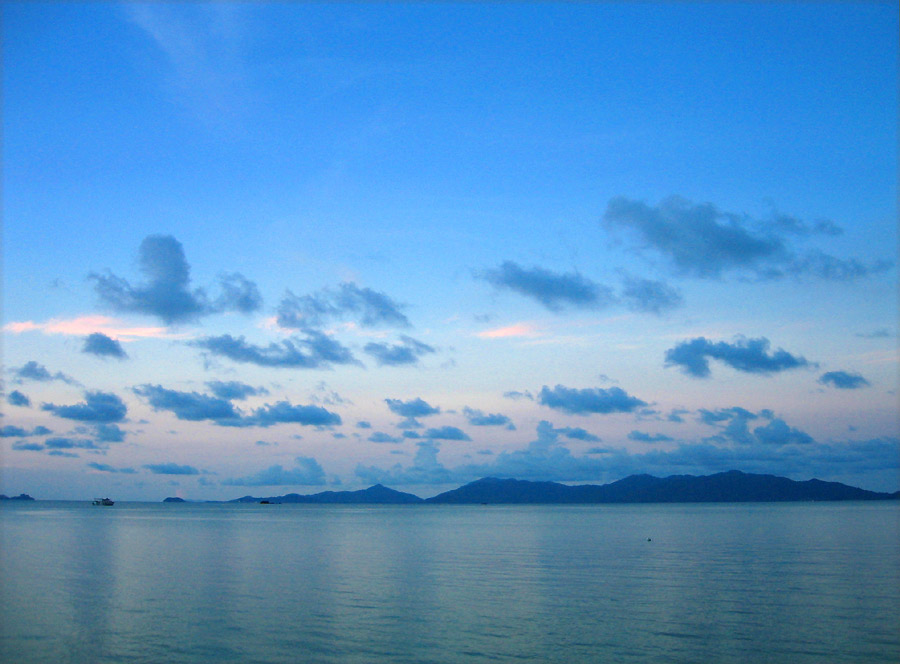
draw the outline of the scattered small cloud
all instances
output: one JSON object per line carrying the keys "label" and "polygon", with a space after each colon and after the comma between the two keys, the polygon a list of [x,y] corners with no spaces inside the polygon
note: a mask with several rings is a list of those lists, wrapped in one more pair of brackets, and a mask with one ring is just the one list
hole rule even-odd
{"label": "scattered small cloud", "polygon": [[41,382],[48,382],[58,380],[73,385],[79,384],[74,379],[61,372],[52,373],[43,365],[33,360],[20,367],[13,369],[13,375],[15,382],[20,383],[26,380]]}
{"label": "scattered small cloud", "polygon": [[272,405],[267,404],[260,408],[254,410],[249,422],[258,426],[266,427],[282,423],[292,423],[307,426],[316,426],[320,427],[341,425],[342,419],[338,414],[321,407],[313,405],[294,405],[286,401],[280,401]]}
{"label": "scattered small cloud", "polygon": [[277,324],[284,328],[306,330],[322,326],[334,320],[352,319],[363,327],[376,327],[383,326],[404,328],[411,327],[408,318],[400,311],[403,307],[386,294],[365,287],[361,288],[352,282],[341,283],[336,291],[327,288],[308,295],[298,296],[289,291],[284,296],[277,309]]}
{"label": "scattered small cloud", "polygon": [[748,339],[739,337],[734,343],[722,342],[713,342],[703,337],[698,337],[680,343],[665,352],[666,366],[678,366],[687,375],[703,379],[710,375],[709,359],[716,359],[739,371],[748,373],[767,374],[798,368],[816,366],[803,357],[793,355],[780,348],[772,354],[768,353],[770,342],[765,338]]}
{"label": "scattered small cloud", "polygon": [[305,339],[296,336],[278,343],[273,342],[264,347],[248,343],[243,336],[235,337],[229,334],[207,337],[189,343],[216,356],[224,357],[238,363],[246,363],[264,367],[306,369],[327,368],[334,364],[358,364],[350,351],[336,340],[323,333],[309,330]]}
{"label": "scattered small cloud", "polygon": [[104,358],[109,357],[122,360],[128,357],[120,342],[100,332],[95,332],[86,337],[82,348],[82,352]]}
{"label": "scattered small cloud", "polygon": [[534,401],[534,396],[531,392],[526,390],[527,391],[508,391],[503,393],[503,397],[513,400],[527,400]]}
{"label": "scattered small cloud", "polygon": [[612,291],[609,287],[596,283],[577,273],[556,273],[540,267],[524,268],[512,261],[505,261],[497,268],[482,271],[478,276],[498,288],[511,290],[537,301],[550,311],[557,312],[567,307],[580,308],[598,308],[609,304],[615,300]]}
{"label": "scattered small cloud", "polygon": [[683,298],[679,290],[661,281],[635,277],[626,276],[623,280],[621,299],[629,309],[643,313],[651,313],[659,315],[683,305]]}
{"label": "scattered small cloud", "polygon": [[375,432],[368,437],[368,441],[375,443],[398,443],[402,442],[403,438],[398,438],[382,432]]}
{"label": "scattered small cloud", "polygon": [[89,462],[87,465],[88,467],[101,472],[127,474],[135,474],[137,471],[133,468],[129,467],[119,468],[106,464],[95,462]]}
{"label": "scattered small cloud", "polygon": [[142,466],[153,474],[170,475],[199,475],[200,471],[195,467],[188,465],[181,465],[171,462],[156,464],[149,464]]}
{"label": "scattered small cloud", "polygon": [[222,484],[230,486],[320,486],[326,484],[326,476],[321,466],[314,458],[306,457],[295,457],[296,465],[292,468],[285,468],[280,465],[274,465],[248,476],[223,480]]}
{"label": "scattered small cloud", "polygon": [[891,331],[886,328],[881,328],[868,333],[857,333],[856,336],[861,338],[872,339],[876,339],[889,338],[894,336]]}
{"label": "scattered small cloud", "polygon": [[205,383],[213,395],[221,399],[230,400],[244,400],[251,396],[268,395],[269,391],[262,387],[256,387],[237,381],[225,381],[213,380]]}
{"label": "scattered small cloud", "polygon": [[11,445],[11,449],[18,451],[43,451],[45,448],[43,444],[35,442],[32,442],[21,440],[15,442]]}
{"label": "scattered small cloud", "polygon": [[451,426],[444,426],[436,428],[430,428],[425,431],[424,437],[429,439],[436,440],[467,441],[472,440],[467,434],[457,427]]}
{"label": "scattered small cloud", "polygon": [[869,381],[859,374],[842,371],[832,371],[822,374],[818,380],[821,384],[830,385],[839,389],[857,389],[869,386]]}
{"label": "scattered small cloud", "polygon": [[588,442],[600,442],[601,438],[579,427],[564,427],[560,428],[555,428],[554,431],[570,439]]}
{"label": "scattered small cloud", "polygon": [[463,413],[470,425],[477,426],[503,426],[515,428],[508,416],[499,413],[487,414],[480,410],[464,406]]}
{"label": "scattered small cloud", "polygon": [[158,385],[145,384],[134,388],[136,394],[145,398],[154,410],[166,410],[172,412],[178,419],[190,421],[213,420],[217,421],[230,420],[237,420],[241,419],[241,414],[230,401],[221,398],[200,394],[196,392],[183,392],[164,388]]}
{"label": "scattered small cloud", "polygon": [[821,222],[811,227],[799,220],[782,217],[774,222],[753,221],[746,216],[722,211],[710,203],[696,204],[674,195],[655,206],[624,197],[610,199],[603,218],[604,227],[609,231],[627,230],[639,239],[641,250],[652,250],[669,260],[678,274],[715,280],[729,273],[747,275],[762,280],[809,276],[832,281],[847,281],[866,277],[886,270],[893,264],[883,259],[867,265],[855,259],[842,259],[814,250],[799,254],[790,245],[790,240],[813,234],[834,235],[839,230],[833,222]]}
{"label": "scattered small cloud", "polygon": [[10,405],[22,407],[31,407],[31,401],[29,397],[17,390],[13,390],[7,397],[7,401]]}
{"label": "scattered small cloud", "polygon": [[518,337],[531,338],[541,335],[534,325],[527,323],[517,323],[512,325],[479,332],[476,336],[487,339],[508,338],[514,338]]}
{"label": "scattered small cloud", "polygon": [[43,323],[38,323],[31,321],[10,322],[3,326],[3,331],[18,334],[31,331],[39,331],[45,334],[58,334],[70,336],[85,336],[95,333],[100,333],[106,336],[121,340],[126,340],[144,338],[182,338],[186,335],[169,332],[165,327],[130,326],[117,319],[106,316],[91,315],[78,317],[73,319],[52,319]]}
{"label": "scattered small cloud", "polygon": [[120,397],[112,393],[107,393],[96,391],[90,391],[85,394],[85,402],[72,405],[57,405],[50,403],[45,403],[41,405],[42,410],[50,412],[59,417],[86,422],[109,423],[123,421],[127,412],[127,407]]}
{"label": "scattered small cloud", "polygon": [[641,432],[636,430],[632,430],[627,437],[629,440],[648,443],[665,442],[673,440],[672,438],[663,434],[650,434],[645,432]]}
{"label": "scattered small cloud", "polygon": [[207,315],[224,311],[237,311],[249,313],[260,308],[261,298],[255,285],[237,273],[225,275],[221,278],[222,295],[215,301],[210,301],[204,289],[190,287],[190,270],[181,243],[170,235],[150,235],[143,240],[139,248],[139,265],[145,279],[142,285],[132,286],[128,281],[109,272],[103,274],[91,273],[89,277],[100,300],[115,311],[155,316],[168,325],[193,321]]}
{"label": "scattered small cloud", "polygon": [[98,442],[107,443],[113,443],[122,442],[125,440],[126,432],[117,425],[113,424],[99,423],[94,428],[95,435]]}
{"label": "scattered small cloud", "polygon": [[432,406],[420,398],[404,401],[397,399],[386,398],[385,401],[390,411],[402,417],[409,418],[423,417],[437,414],[441,412],[440,408]]}
{"label": "scattered small cloud", "polygon": [[370,342],[364,347],[364,351],[375,359],[379,366],[400,366],[417,364],[419,359],[424,355],[436,352],[434,348],[409,336],[401,335],[401,344],[392,344],[377,342]]}
{"label": "scattered small cloud", "polygon": [[629,395],[619,387],[603,388],[588,388],[584,389],[568,388],[561,385],[557,385],[552,389],[544,385],[537,397],[539,403],[551,408],[572,414],[586,415],[591,414],[605,414],[623,412],[632,412],[639,407],[647,405],[644,401]]}

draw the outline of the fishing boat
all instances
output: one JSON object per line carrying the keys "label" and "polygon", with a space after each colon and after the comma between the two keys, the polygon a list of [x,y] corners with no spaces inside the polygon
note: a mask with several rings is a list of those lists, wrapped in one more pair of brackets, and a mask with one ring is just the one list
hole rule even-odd
{"label": "fishing boat", "polygon": [[94,500],[92,504],[96,506],[114,506],[114,501],[108,498],[98,498]]}

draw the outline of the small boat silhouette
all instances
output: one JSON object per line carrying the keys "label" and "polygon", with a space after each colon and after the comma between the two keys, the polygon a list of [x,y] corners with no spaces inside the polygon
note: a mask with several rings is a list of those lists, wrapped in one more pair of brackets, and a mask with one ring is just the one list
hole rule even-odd
{"label": "small boat silhouette", "polygon": [[108,498],[97,498],[91,503],[96,506],[114,506],[114,501]]}

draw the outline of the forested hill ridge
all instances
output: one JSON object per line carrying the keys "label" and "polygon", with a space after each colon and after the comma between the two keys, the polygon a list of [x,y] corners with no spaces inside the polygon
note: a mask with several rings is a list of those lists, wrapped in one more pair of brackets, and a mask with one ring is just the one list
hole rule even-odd
{"label": "forested hill ridge", "polygon": [[408,504],[425,502],[420,498],[412,494],[390,489],[378,484],[367,489],[355,491],[329,491],[308,495],[303,495],[295,493],[265,498],[259,498],[251,496],[245,496],[228,502],[258,502],[267,501],[273,503],[304,503],[327,504]]}
{"label": "forested hill ridge", "polygon": [[17,496],[13,496],[11,497],[4,494],[0,494],[0,501],[33,501],[34,499],[29,495],[24,493]]}
{"label": "forested hill ridge", "polygon": [[283,496],[261,497],[246,496],[228,502],[257,503],[362,504],[582,504],[614,503],[734,502],[836,501],[849,500],[900,500],[900,492],[888,493],[870,491],[836,482],[827,482],[815,479],[798,481],[772,475],[754,474],[733,470],[706,476],[677,475],[661,478],[645,475],[633,475],[609,484],[571,486],[558,483],[494,478],[483,478],[427,499],[390,489],[380,484],[358,491],[329,491],[306,495],[291,493]]}

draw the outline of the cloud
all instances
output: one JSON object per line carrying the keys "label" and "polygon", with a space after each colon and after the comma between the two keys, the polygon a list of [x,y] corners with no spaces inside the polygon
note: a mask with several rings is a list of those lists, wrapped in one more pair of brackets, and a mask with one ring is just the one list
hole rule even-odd
{"label": "cloud", "polygon": [[513,325],[480,332],[476,335],[480,338],[492,339],[497,338],[524,337],[535,337],[540,335],[535,326],[527,323],[518,323]]}
{"label": "cloud", "polygon": [[534,400],[534,396],[531,392],[526,390],[527,391],[508,391],[503,393],[503,396],[512,400]]}
{"label": "cloud", "polygon": [[86,422],[109,423],[123,421],[127,412],[127,407],[120,397],[114,394],[95,391],[86,392],[84,403],[72,405],[57,405],[50,403],[42,403],[42,410],[50,412],[59,417]]}
{"label": "cloud", "polygon": [[796,428],[788,426],[782,419],[775,418],[765,425],[754,429],[753,432],[758,442],[767,445],[781,446],[790,445],[806,445],[815,442],[811,436]]}
{"label": "cloud", "polygon": [[425,438],[436,440],[468,441],[472,440],[467,434],[457,427],[451,426],[443,426],[443,427],[427,429],[424,434]]}
{"label": "cloud", "polygon": [[243,336],[236,338],[228,334],[200,339],[190,343],[194,346],[201,348],[214,355],[224,357],[236,362],[253,364],[264,367],[277,368],[300,368],[304,369],[327,368],[332,364],[358,364],[351,352],[337,341],[320,332],[308,330],[306,339],[295,337],[277,343],[273,342],[266,346],[259,346],[246,342]]}
{"label": "cloud", "polygon": [[[537,437],[523,449],[502,452],[486,463],[468,464],[449,469],[439,462],[437,442],[421,443],[412,464],[406,468],[399,463],[387,469],[358,465],[355,474],[365,481],[396,485],[464,483],[485,476],[508,477],[540,481],[571,481],[600,483],[639,473],[648,473],[660,476],[675,474],[706,474],[734,469],[750,472],[797,476],[802,480],[812,476],[841,478],[855,474],[865,478],[880,470],[889,473],[893,479],[900,464],[900,439],[888,438],[830,444],[817,443],[805,434],[772,417],[771,423],[757,429],[758,434],[751,434],[754,444],[739,444],[722,438],[717,445],[708,440],[698,443],[683,443],[670,450],[655,449],[635,455],[622,448],[592,448],[586,456],[576,457],[559,440],[562,431],[543,420],[536,426]],[[718,411],[727,419],[758,416],[740,407]],[[761,411],[760,416],[770,416],[769,411]]]}
{"label": "cloud", "polygon": [[298,485],[311,486],[320,486],[326,483],[325,473],[320,465],[314,458],[306,457],[296,457],[295,461],[297,465],[293,468],[287,470],[280,465],[274,465],[249,476],[224,480],[222,484],[232,486],[294,486]]}
{"label": "cloud", "polygon": [[125,359],[128,357],[121,344],[118,340],[113,339],[102,333],[96,332],[86,336],[81,352],[95,355],[99,357],[112,357],[118,359]]}
{"label": "cloud", "polygon": [[212,393],[217,397],[221,399],[232,400],[243,400],[250,396],[265,395],[269,394],[268,390],[262,387],[254,387],[250,385],[236,381],[224,381],[213,380],[205,383]]}
{"label": "cloud", "polygon": [[890,338],[894,335],[886,328],[881,328],[869,333],[857,333],[856,336],[861,338],[872,339]]}
{"label": "cloud", "polygon": [[483,271],[478,276],[496,287],[511,290],[536,300],[551,311],[557,312],[568,306],[576,308],[597,308],[611,303],[614,299],[611,289],[596,283],[576,273],[555,273],[539,267],[524,268],[512,261],[505,261],[497,268]]}
{"label": "cloud", "polygon": [[630,309],[644,313],[660,314],[666,311],[674,309],[683,304],[683,298],[678,289],[668,286],[665,282],[627,276],[623,280],[621,298]]}
{"label": "cloud", "polygon": [[134,468],[127,467],[123,468],[116,468],[110,465],[94,462],[89,462],[87,466],[95,470],[103,472],[112,473],[133,474],[137,472]]}
{"label": "cloud", "polygon": [[558,433],[561,434],[570,439],[591,442],[600,442],[601,438],[579,427],[565,427],[553,429]]}
{"label": "cloud", "polygon": [[49,429],[40,425],[29,431],[21,427],[13,425],[5,425],[0,430],[0,437],[15,437],[44,436],[53,432]]}
{"label": "cloud", "polygon": [[770,223],[775,229],[786,234],[791,234],[804,237],[814,235],[837,236],[843,234],[844,230],[832,221],[828,220],[820,220],[811,225],[795,217],[781,214],[776,214]]}
{"label": "cloud", "polygon": [[659,442],[671,441],[672,438],[663,434],[651,434],[634,430],[632,430],[627,437],[628,439],[633,441],[650,443]]}
{"label": "cloud", "polygon": [[156,464],[149,464],[142,466],[153,474],[172,475],[197,475],[201,473],[197,468],[187,465],[180,465],[171,462]]}
{"label": "cloud", "polygon": [[340,284],[337,291],[326,288],[310,295],[298,296],[288,290],[277,309],[277,324],[285,328],[306,330],[322,326],[333,320],[344,320],[351,318],[359,323],[362,327],[373,327],[384,326],[405,328],[411,325],[406,316],[401,312],[402,306],[384,293],[367,288],[361,288],[351,281]]}
{"label": "cloud", "polygon": [[810,275],[824,280],[835,281],[850,281],[867,277],[871,275],[883,272],[891,268],[894,262],[887,260],[879,260],[867,265],[856,259],[842,259],[831,256],[819,251],[810,251],[805,255],[797,258],[784,268],[785,273],[794,276],[801,276]]}
{"label": "cloud", "polygon": [[44,442],[45,448],[58,450],[67,449],[100,449],[93,440],[88,439],[61,437],[47,438]]}
{"label": "cloud", "polygon": [[508,416],[499,413],[491,414],[486,414],[481,410],[464,407],[463,412],[470,425],[479,426],[503,426],[515,428]]}
{"label": "cloud", "polygon": [[750,373],[766,374],[815,365],[807,361],[804,357],[792,355],[780,348],[772,354],[768,354],[769,340],[765,338],[750,339],[738,338],[734,343],[720,342],[713,342],[703,337],[699,337],[680,343],[665,352],[666,366],[679,366],[685,374],[695,377],[704,378],[710,376],[709,358],[716,359],[739,371]]}
{"label": "cloud", "polygon": [[629,395],[619,387],[577,389],[556,385],[552,390],[544,385],[538,396],[538,402],[551,408],[573,414],[587,415],[592,413],[605,414],[621,412],[632,412],[639,407],[647,405],[644,401]]}
{"label": "cloud", "polygon": [[372,466],[365,466],[358,464],[354,473],[362,480],[369,483],[395,484],[417,484],[421,485],[440,484],[446,484],[452,481],[454,476],[438,460],[439,444],[431,441],[417,443],[417,450],[411,466],[405,468],[400,464],[395,464],[392,468],[385,470]]}
{"label": "cloud", "polygon": [[220,275],[219,284],[222,292],[213,306],[213,311],[235,311],[245,314],[252,313],[262,308],[262,298],[256,285],[237,272]]}
{"label": "cloud", "polygon": [[758,279],[778,279],[790,275],[798,277],[811,276],[827,280],[848,281],[884,271],[892,264],[888,261],[878,261],[868,266],[854,259],[840,259],[815,250],[799,255],[789,246],[789,239],[814,234],[834,235],[837,228],[832,222],[824,222],[811,228],[799,221],[782,218],[774,223],[754,221],[745,216],[721,211],[710,203],[695,204],[673,195],[654,207],[625,197],[617,197],[610,200],[603,218],[604,226],[609,230],[626,229],[640,240],[642,249],[650,249],[669,259],[678,274],[703,278],[719,278],[728,273],[748,274]]}
{"label": "cloud", "polygon": [[[787,424],[768,409],[755,413],[739,407],[734,407],[715,411],[701,410],[701,421],[712,426],[725,426],[718,435],[704,439],[703,443],[731,444],[754,447],[780,447],[794,445],[807,445],[815,442],[812,436]],[[769,422],[750,431],[749,422],[762,418]]]}
{"label": "cloud", "polygon": [[190,289],[190,267],[186,260],[182,245],[174,237],[166,235],[150,235],[143,240],[139,248],[139,265],[145,279],[144,285],[133,286],[126,280],[109,272],[105,274],[91,273],[89,277],[99,298],[114,310],[156,316],[168,325],[192,321],[209,314],[232,310],[247,313],[259,308],[261,299],[255,285],[238,274],[225,275],[220,279],[223,293],[215,303],[211,303],[203,288]]}
{"label": "cloud", "polygon": [[68,384],[78,384],[75,380],[61,372],[51,374],[46,367],[33,360],[20,367],[13,370],[13,375],[16,382],[21,382],[25,380],[44,382],[59,380]]}
{"label": "cloud", "polygon": [[183,392],[167,389],[157,385],[146,384],[134,388],[135,393],[145,398],[154,410],[166,410],[172,412],[178,419],[190,421],[212,420],[220,422],[224,420],[240,420],[241,414],[228,400],[192,392]]}
{"label": "cloud", "polygon": [[129,326],[118,320],[107,316],[83,316],[72,319],[52,319],[44,323],[37,323],[30,321],[11,322],[4,325],[3,331],[10,332],[17,334],[30,331],[40,331],[46,334],[58,334],[74,336],[83,336],[98,332],[111,337],[119,339],[154,338],[178,338],[186,335],[167,332],[165,327],[141,327]]}
{"label": "cloud", "polygon": [[31,400],[23,393],[17,390],[13,390],[7,397],[7,400],[10,405],[24,407],[31,407]]}
{"label": "cloud", "polygon": [[95,434],[98,441],[101,442],[108,443],[123,442],[125,439],[126,432],[115,424],[104,424],[102,423],[95,426]]}
{"label": "cloud", "polygon": [[294,423],[309,426],[325,426],[340,425],[343,421],[338,414],[321,407],[312,405],[293,405],[286,401],[281,401],[271,405],[266,405],[255,410],[250,421],[254,424],[265,427],[281,423]]}
{"label": "cloud", "polygon": [[400,338],[402,343],[398,345],[383,343],[369,342],[364,348],[365,352],[375,358],[378,365],[383,366],[398,366],[416,364],[421,356],[436,352],[434,348],[403,334]]}
{"label": "cloud", "polygon": [[869,386],[871,384],[862,376],[855,373],[850,373],[843,371],[833,371],[822,374],[817,382],[827,385],[829,384],[836,388],[843,389],[857,389]]}
{"label": "cloud", "polygon": [[433,407],[420,398],[413,399],[405,402],[401,400],[388,398],[384,400],[390,411],[402,417],[410,418],[421,417],[437,414],[441,412],[439,407]]}
{"label": "cloud", "polygon": [[261,426],[266,427],[281,423],[294,423],[303,425],[322,426],[340,425],[342,420],[339,415],[318,406],[310,405],[294,405],[286,401],[281,401],[272,405],[268,404],[256,409],[249,416],[243,413],[228,400],[194,392],[183,392],[167,389],[157,385],[143,385],[134,388],[135,393],[146,398],[154,410],[167,410],[174,413],[178,419],[192,421],[209,420],[220,426],[241,427]]}
{"label": "cloud", "polygon": [[40,443],[30,442],[20,440],[15,442],[11,445],[11,449],[18,451],[42,451],[45,449],[43,444]]}
{"label": "cloud", "polygon": [[368,437],[368,441],[375,443],[400,443],[404,439],[400,438],[394,437],[382,432],[375,432]]}
{"label": "cloud", "polygon": [[634,231],[646,246],[654,249],[671,259],[679,272],[700,277],[717,277],[726,271],[737,268],[760,269],[774,262],[785,261],[789,255],[782,241],[777,237],[751,231],[744,226],[744,222],[739,216],[721,212],[711,204],[694,204],[677,197],[666,198],[657,208],[641,202],[618,197],[609,201],[603,219],[607,229],[624,228]]}

